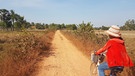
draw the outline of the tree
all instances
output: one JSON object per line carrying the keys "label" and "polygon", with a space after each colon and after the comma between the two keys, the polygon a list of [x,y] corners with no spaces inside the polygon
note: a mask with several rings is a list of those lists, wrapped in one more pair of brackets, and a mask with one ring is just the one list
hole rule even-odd
{"label": "tree", "polygon": [[14,26],[15,18],[16,16],[14,11],[12,10],[10,10],[11,14],[11,18],[12,24],[11,28],[14,32]]}
{"label": "tree", "polygon": [[36,23],[36,28],[39,29],[44,29],[46,28],[42,25],[44,24],[39,23]]}
{"label": "tree", "polygon": [[124,25],[120,27],[122,30],[135,30],[135,20],[133,19],[131,20],[126,21]]}
{"label": "tree", "polygon": [[56,24],[53,23],[49,25],[49,29],[53,30],[57,30],[57,28]]}
{"label": "tree", "polygon": [[0,30],[4,30],[6,26],[5,22],[0,21]]}
{"label": "tree", "polygon": [[104,30],[108,30],[109,28],[110,27],[102,26],[101,29]]}
{"label": "tree", "polygon": [[66,24],[66,29],[71,30],[77,30],[77,26],[74,24],[68,24],[67,26]]}
{"label": "tree", "polygon": [[[10,28],[12,24],[11,19],[11,15],[9,11],[5,9],[0,9],[0,17],[1,21],[5,23],[5,27],[8,31],[8,28]],[[4,26],[3,25],[3,27],[4,27]]]}
{"label": "tree", "polygon": [[0,9],[0,20],[3,22],[0,24],[5,24],[3,26],[1,25],[3,28],[4,30],[6,28],[8,31],[8,27],[9,29],[10,27],[13,32],[15,28],[18,30],[22,28],[24,28],[28,25],[26,25],[27,21],[23,19],[25,18],[17,14],[12,10],[9,11],[5,9]]}
{"label": "tree", "polygon": [[67,28],[66,27],[64,23],[62,24],[61,25],[62,30],[63,29]]}
{"label": "tree", "polygon": [[80,30],[82,32],[93,32],[94,31],[93,26],[94,25],[90,23],[90,22],[86,24],[84,22],[81,24],[79,24],[78,30]]}
{"label": "tree", "polygon": [[48,29],[50,27],[48,26],[50,25],[46,24],[44,25],[45,29]]}
{"label": "tree", "polygon": [[89,39],[93,39],[95,36],[93,25],[93,24],[90,23],[92,22],[87,23],[87,24],[83,22],[81,22],[83,23],[78,25],[78,30],[77,28],[76,34],[77,34],[82,37],[82,38],[84,41],[85,43],[85,39],[87,41]]}
{"label": "tree", "polygon": [[15,28],[18,30],[21,30],[23,28],[24,30],[25,26],[25,23],[28,21],[24,20],[24,17],[17,14],[16,15],[15,20],[16,20],[15,24]]}

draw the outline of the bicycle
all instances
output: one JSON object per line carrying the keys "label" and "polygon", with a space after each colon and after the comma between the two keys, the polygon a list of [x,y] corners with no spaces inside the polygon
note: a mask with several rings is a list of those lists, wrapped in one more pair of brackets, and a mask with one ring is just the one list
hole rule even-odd
{"label": "bicycle", "polygon": [[[97,68],[99,64],[100,66],[100,63],[102,63],[105,57],[105,54],[106,52],[103,53],[99,55],[95,55],[93,52],[91,55],[91,59],[92,63],[90,65],[90,76],[98,76]],[[110,70],[110,74],[108,75],[107,76],[113,75],[111,76],[117,76],[117,74],[122,72],[124,67],[122,66],[114,66],[116,67],[112,67],[108,70]],[[95,51],[94,50],[94,52],[95,52]]]}

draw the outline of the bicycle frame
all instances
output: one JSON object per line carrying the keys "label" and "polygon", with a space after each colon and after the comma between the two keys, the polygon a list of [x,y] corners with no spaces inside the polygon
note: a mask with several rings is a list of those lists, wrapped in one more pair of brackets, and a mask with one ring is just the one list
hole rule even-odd
{"label": "bicycle frame", "polygon": [[[90,76],[98,76],[97,69],[98,65],[100,65],[100,62],[101,64],[105,56],[105,53],[103,53],[98,56],[93,53],[91,55],[91,60],[92,62],[90,66]],[[111,73],[109,73],[113,76],[117,76],[117,73],[121,73],[122,72],[124,67],[119,66],[121,67],[116,66],[118,67],[114,67],[110,68]],[[94,52],[95,52],[95,51],[94,50]],[[94,60],[94,58],[95,58],[95,59]]]}
{"label": "bicycle frame", "polygon": [[99,55],[95,55],[93,52],[91,55],[91,59],[92,63],[90,65],[90,76],[98,76],[97,70],[97,66],[101,64],[100,63],[103,61],[104,55],[103,54]]}

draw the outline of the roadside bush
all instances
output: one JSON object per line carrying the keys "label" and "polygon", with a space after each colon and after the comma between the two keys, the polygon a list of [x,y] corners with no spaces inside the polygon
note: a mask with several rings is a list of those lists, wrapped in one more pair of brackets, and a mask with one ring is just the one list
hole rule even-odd
{"label": "roadside bush", "polygon": [[61,31],[67,38],[73,42],[73,44],[75,44],[83,53],[89,57],[91,52],[91,51],[96,50],[98,50],[102,45],[103,47],[103,45],[108,39],[107,40],[108,37],[106,35],[98,33],[95,33],[93,26],[93,24],[89,23],[87,23],[87,24],[83,22],[83,23],[78,25],[78,29],[77,30],[73,30]]}
{"label": "roadside bush", "polygon": [[0,75],[3,76],[33,76],[32,72],[33,74],[37,68],[36,65],[36,64],[40,56],[38,56],[45,52],[46,54],[49,53],[50,49],[51,41],[53,37],[54,31],[53,34],[49,35],[49,34],[53,32],[47,32],[46,35],[44,31],[44,33],[38,32],[39,33],[35,32],[34,33],[26,32],[22,32],[20,33],[9,33],[11,34],[6,33],[6,34],[4,33],[0,34],[1,35],[0,42]]}

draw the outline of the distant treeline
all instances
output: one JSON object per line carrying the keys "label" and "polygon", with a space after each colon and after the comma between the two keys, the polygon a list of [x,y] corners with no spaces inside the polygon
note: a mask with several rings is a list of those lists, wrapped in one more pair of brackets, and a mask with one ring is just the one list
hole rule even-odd
{"label": "distant treeline", "polygon": [[66,24],[66,26],[63,22],[63,24],[57,24],[53,23],[49,24],[39,23],[29,22],[25,20],[24,16],[22,16],[18,14],[15,12],[13,11],[15,10],[0,9],[0,30],[15,31],[15,30],[19,31],[27,29],[70,29],[74,30],[77,29],[76,25],[74,24]]}
{"label": "distant treeline", "polygon": [[[56,29],[54,30],[61,29],[75,30],[79,29],[80,26],[90,26],[94,27],[93,26],[91,23],[91,22],[86,23],[82,22],[83,23],[76,25],[78,24],[66,24],[62,23],[64,24],[60,24],[50,23],[52,24],[39,23],[29,22],[25,20],[24,16],[22,16],[16,13],[14,10],[0,9],[0,30],[5,30],[10,31],[8,30],[15,31],[20,31],[28,29],[32,30],[35,29]],[[124,25],[120,27],[122,30],[135,30],[135,20],[133,19],[131,20],[126,21]],[[106,30],[110,27],[103,26],[101,27],[95,27],[94,29],[100,30],[98,29],[105,30]]]}
{"label": "distant treeline", "polygon": [[[128,19],[130,20],[126,21],[124,25],[122,26],[117,25],[119,26],[121,30],[131,30],[129,31],[134,30],[135,30],[135,20],[133,19]],[[106,30],[110,27],[104,26],[100,27],[95,27],[95,29],[100,30]]]}

